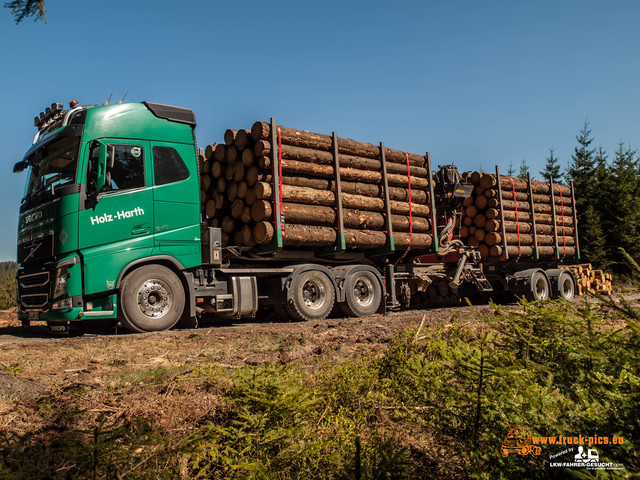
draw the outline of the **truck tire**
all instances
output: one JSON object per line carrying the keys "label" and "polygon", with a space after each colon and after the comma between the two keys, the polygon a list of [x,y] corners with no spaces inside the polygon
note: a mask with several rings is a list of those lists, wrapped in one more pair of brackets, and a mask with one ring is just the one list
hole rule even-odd
{"label": "truck tire", "polygon": [[362,270],[354,273],[346,278],[344,283],[345,301],[338,304],[339,308],[345,315],[356,317],[370,315],[376,313],[382,299],[382,290],[380,284],[376,275],[369,271]]}
{"label": "truck tire", "polygon": [[563,270],[558,276],[556,282],[556,288],[554,293],[554,297],[559,298],[566,301],[571,301],[575,296],[576,287],[574,279],[572,275],[567,270]]}
{"label": "truck tire", "polygon": [[335,301],[335,289],[332,281],[325,273],[317,270],[308,270],[301,273],[294,278],[290,288],[292,296],[285,305],[287,311],[292,319],[300,321],[321,320],[325,319],[331,312]]}
{"label": "truck tire", "polygon": [[128,274],[123,280],[120,291],[120,301],[119,318],[124,327],[136,332],[145,332],[166,330],[174,326],[181,318],[185,309],[185,293],[184,288],[180,280],[174,272],[168,268],[160,265],[145,265]]}
{"label": "truck tire", "polygon": [[525,298],[529,301],[543,302],[549,299],[550,293],[550,287],[549,282],[545,274],[541,270],[536,270],[531,275],[527,291],[525,291]]}

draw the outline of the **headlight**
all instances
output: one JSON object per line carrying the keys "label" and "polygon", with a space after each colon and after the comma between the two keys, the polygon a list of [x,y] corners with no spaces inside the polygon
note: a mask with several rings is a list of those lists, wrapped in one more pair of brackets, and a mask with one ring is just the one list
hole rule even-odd
{"label": "headlight", "polygon": [[53,298],[58,298],[66,293],[67,280],[68,274],[68,267],[66,266],[57,268],[55,280]]}
{"label": "headlight", "polygon": [[72,308],[72,297],[71,299],[70,297],[57,302],[54,302],[52,306],[52,310],[61,310],[68,309]]}

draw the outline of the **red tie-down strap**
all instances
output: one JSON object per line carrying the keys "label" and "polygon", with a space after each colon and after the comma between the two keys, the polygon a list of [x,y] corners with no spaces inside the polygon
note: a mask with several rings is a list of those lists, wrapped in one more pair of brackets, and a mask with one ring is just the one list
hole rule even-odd
{"label": "red tie-down strap", "polygon": [[[522,255],[521,254],[521,241],[519,223],[518,207],[517,202],[515,186],[514,180],[511,176],[510,178],[512,185],[514,202],[515,206],[516,222],[517,226],[518,244],[518,256]],[[534,215],[534,212],[532,212],[531,215]]]}
{"label": "red tie-down strap", "polygon": [[[412,209],[411,186],[411,177],[409,157],[407,152],[405,152],[405,156],[407,165],[408,189],[409,216],[410,237],[410,241],[409,245],[405,251],[399,259],[395,262],[394,266],[401,262],[406,256],[411,248],[413,240],[412,221]],[[392,219],[388,219],[388,223],[390,223]]]}
{"label": "red tie-down strap", "polygon": [[278,135],[278,159],[279,183],[278,187],[279,195],[280,226],[283,239],[285,235],[285,217],[283,205],[283,194],[282,171],[282,157],[281,134],[281,130],[280,126],[277,127]]}
{"label": "red tie-down strap", "polygon": [[[565,250],[566,252],[566,243],[565,230],[564,209],[563,196],[562,192],[562,188],[563,187],[559,186],[561,202],[561,206],[562,210],[561,212],[562,222],[562,233],[564,250],[563,255]],[[555,205],[552,205],[552,208],[555,209]]]}

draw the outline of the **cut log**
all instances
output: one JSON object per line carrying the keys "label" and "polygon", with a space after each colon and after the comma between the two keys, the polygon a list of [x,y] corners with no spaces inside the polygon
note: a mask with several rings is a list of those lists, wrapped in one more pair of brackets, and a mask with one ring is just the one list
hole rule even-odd
{"label": "cut log", "polygon": [[[293,176],[287,175],[282,177],[282,184],[310,188],[335,192],[335,181],[326,179],[316,178],[311,178],[303,176]],[[384,198],[384,188],[380,185],[358,182],[348,182],[342,181],[341,186],[342,192],[352,194],[380,198]],[[409,200],[408,188],[395,187],[389,186],[389,196],[390,200],[405,201]],[[423,190],[411,190],[411,200],[416,203],[423,204],[428,204],[428,193]],[[258,174],[256,169],[256,180],[248,186],[254,186],[258,180],[263,182],[272,183],[272,176],[269,174]],[[251,175],[252,166],[247,173],[247,177]]]}
{"label": "cut log", "polygon": [[[298,225],[294,224],[285,224],[283,239],[283,245],[290,247],[301,247],[312,248],[332,246],[336,244],[337,234],[336,230],[331,227]],[[367,230],[344,229],[345,241],[348,249],[360,249],[381,248],[385,246],[387,239],[387,233]],[[394,241],[396,248],[407,248],[410,244],[414,250],[428,250],[432,243],[432,237],[427,234],[413,234],[413,241],[411,242],[409,233],[394,233]],[[271,223],[263,221],[257,223],[254,228],[253,235],[256,242],[261,245],[270,243],[273,239],[275,229]]]}
{"label": "cut log", "polygon": [[223,170],[223,166],[222,162],[218,161],[214,161],[211,167],[211,175],[215,178],[219,178],[222,174]]}
{"label": "cut log", "polygon": [[[311,189],[287,185],[283,185],[282,192],[283,201],[313,205],[335,206],[336,201],[334,192]],[[378,198],[368,197],[343,193],[342,198],[343,207],[347,208],[381,212],[385,210],[385,204],[384,200]],[[272,199],[273,192],[270,184],[265,182],[258,182],[254,188],[257,199]],[[409,204],[406,202],[402,202],[390,200],[390,204],[391,212],[397,214],[409,214]],[[425,218],[429,216],[430,210],[428,206],[414,203],[412,203],[411,208],[412,214]]]}
{"label": "cut log", "polygon": [[[286,159],[282,159],[282,168],[283,174],[286,173],[298,175],[307,175],[315,177],[335,178],[333,165],[322,165],[292,160]],[[357,169],[341,166],[340,171],[341,179],[347,181],[365,182],[382,185],[382,173],[379,171],[374,171]],[[387,174],[388,185],[408,187],[408,180],[407,176],[395,174]],[[429,180],[424,178],[416,177],[411,176],[411,188],[429,191]]]}
{"label": "cut log", "polygon": [[[515,186],[516,191],[521,191],[528,192],[528,186],[527,181],[519,178],[508,177],[500,175],[501,188],[505,191],[511,187],[512,191]],[[547,182],[531,181],[532,192],[538,194],[550,194],[550,186]],[[485,174],[481,177],[480,185],[486,189],[496,187],[497,185],[497,180],[495,175],[489,174]],[[563,196],[571,197],[571,189],[567,186],[556,184],[554,184],[554,194],[559,195],[562,190]]]}
{"label": "cut log", "polygon": [[221,162],[225,160],[226,154],[226,149],[225,145],[221,144],[218,144],[214,152],[214,159]]}
{"label": "cut log", "polygon": [[238,183],[237,193],[237,197],[241,199],[244,199],[246,195],[248,190],[248,186],[246,182],[242,181]]}
{"label": "cut log", "polygon": [[241,129],[236,132],[234,141],[234,145],[240,150],[244,149],[248,146],[251,135],[250,130]]}
{"label": "cut log", "polygon": [[237,195],[238,185],[236,182],[232,181],[227,183],[226,194],[227,192],[227,198],[232,202],[236,200],[237,199]]}
{"label": "cut log", "polygon": [[[333,165],[334,161],[333,154],[330,152],[305,148],[283,145],[282,148],[282,155],[283,159],[293,160],[325,165]],[[382,164],[380,160],[349,155],[339,155],[340,166],[365,170],[382,171]],[[270,152],[270,143],[263,141],[256,143],[254,150],[255,156],[262,156],[261,168],[271,168],[271,159],[267,156]],[[402,164],[399,163],[387,162],[387,172],[393,174],[407,175],[408,171],[406,163]],[[411,171],[412,177],[428,178],[428,170],[422,167],[412,166]]]}
{"label": "cut log", "polygon": [[208,219],[213,218],[216,212],[215,201],[212,199],[210,199],[206,202],[205,207],[205,213]]}
{"label": "cut log", "polygon": [[[533,236],[529,234],[506,233],[507,245],[525,245],[529,246],[533,245]],[[497,232],[488,232],[484,239],[485,243],[490,246],[497,245],[501,245],[503,242],[502,235]],[[538,245],[554,245],[555,241],[554,237],[551,235],[537,235],[537,241]],[[559,246],[573,246],[575,242],[574,237],[566,237],[563,239],[558,239]]]}
{"label": "cut log", "polygon": [[[533,193],[533,199],[535,203],[542,203],[551,204],[551,196],[544,194],[537,194]],[[561,205],[570,206],[572,202],[571,196],[560,196],[559,194],[554,197],[556,204]],[[484,191],[484,195],[488,198],[498,198],[498,189],[488,189]],[[516,200],[519,202],[524,201],[528,201],[528,192],[524,192],[516,191]],[[508,189],[502,192],[502,196],[503,200],[513,200],[513,191]]]}
{"label": "cut log", "polygon": [[[282,144],[327,151],[331,151],[332,147],[332,137],[328,135],[324,135],[285,127],[280,127],[280,131]],[[380,150],[379,146],[338,137],[338,147],[339,153],[370,158],[380,158]],[[270,140],[271,136],[271,131],[269,123],[256,121],[251,130],[252,136],[255,141],[266,140]],[[387,161],[401,163],[406,163],[406,157],[404,152],[387,148],[385,148],[385,154]],[[419,155],[408,153],[410,164],[420,167],[424,167],[426,162],[425,157]]]}
{"label": "cut log", "polygon": [[231,206],[231,216],[235,219],[240,219],[243,210],[245,206],[243,201],[239,199],[235,199],[237,200],[234,200]]}
{"label": "cut log", "polygon": [[234,144],[235,138],[239,130],[227,129],[225,132],[224,136],[224,140],[227,146],[230,146]]}
{"label": "cut log", "polygon": [[[508,200],[503,200],[502,204],[502,208],[506,210],[516,210],[516,206],[518,211],[530,211],[530,206],[529,202],[516,202]],[[555,207],[556,215],[561,215],[563,214],[568,217],[572,217],[573,213],[573,209],[568,206],[563,206],[556,204]],[[534,206],[536,213],[552,213],[552,208],[551,204],[536,203]],[[497,198],[488,199],[487,203],[489,208],[500,208],[500,203]]]}
{"label": "cut log", "polygon": [[[531,223],[521,222],[519,224],[514,221],[505,221],[505,231],[511,233],[517,233],[519,228],[520,233],[532,233],[532,227]],[[501,228],[500,221],[496,219],[488,219],[485,224],[484,229],[489,232],[493,231],[500,232]],[[536,223],[536,233],[541,234],[553,234],[553,226],[550,224],[544,224]],[[564,236],[569,236],[573,235],[573,228],[569,226],[565,226],[564,231]],[[563,230],[561,224],[558,227],[558,236],[562,235]]]}
{"label": "cut log", "polygon": [[244,150],[243,149],[241,160],[242,158],[242,164],[246,167],[248,167],[255,164],[256,162],[256,158],[254,154],[252,149],[248,148]]}
{"label": "cut log", "polygon": [[238,159],[238,151],[236,146],[235,145],[231,145],[226,148],[225,161],[228,163],[235,163]]}
{"label": "cut log", "polygon": [[[325,226],[336,226],[337,215],[334,208],[326,206],[308,205],[292,203],[283,203],[284,212],[286,221],[296,224],[303,224]],[[347,209],[343,209],[343,220],[345,228],[352,228],[368,230],[386,230],[386,220],[384,215],[380,213]],[[271,202],[264,200],[256,200],[251,209],[251,217],[253,221],[258,222],[264,220],[273,220],[273,211]],[[409,216],[403,215],[392,215],[392,227],[394,232],[399,231],[408,232],[410,228]],[[421,217],[412,217],[412,230],[417,233],[427,233],[431,231],[428,219]]]}

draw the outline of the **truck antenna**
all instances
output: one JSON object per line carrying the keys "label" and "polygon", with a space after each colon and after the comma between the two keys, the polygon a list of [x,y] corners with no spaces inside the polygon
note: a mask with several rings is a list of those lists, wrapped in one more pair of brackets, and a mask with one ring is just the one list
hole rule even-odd
{"label": "truck antenna", "polygon": [[102,104],[103,106],[105,105],[109,105],[109,104],[114,92],[112,91],[110,96],[109,97],[107,101]]}
{"label": "truck antenna", "polygon": [[124,101],[128,93],[128,91],[127,91],[121,100],[116,103],[121,104],[124,102]]}

